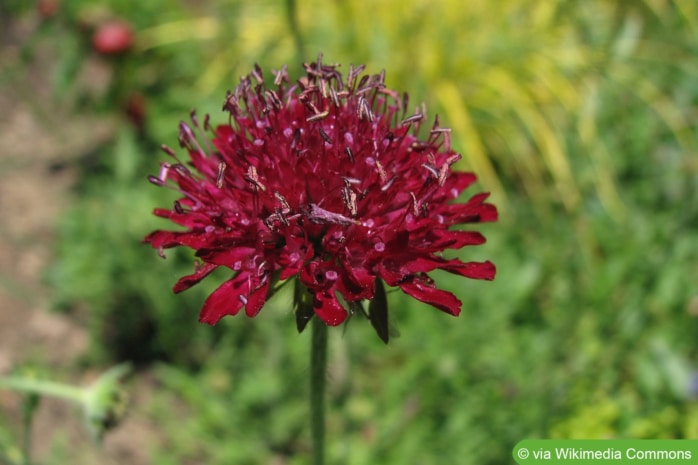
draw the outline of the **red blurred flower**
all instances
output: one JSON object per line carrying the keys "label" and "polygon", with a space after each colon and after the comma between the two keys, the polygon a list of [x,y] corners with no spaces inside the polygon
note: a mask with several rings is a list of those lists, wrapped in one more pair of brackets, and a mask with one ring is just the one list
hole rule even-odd
{"label": "red blurred flower", "polygon": [[129,50],[133,46],[134,40],[132,28],[127,22],[120,20],[111,20],[97,27],[92,38],[92,43],[95,50],[99,53],[105,55],[111,55],[123,53]]}
{"label": "red blurred flower", "polygon": [[184,165],[167,146],[163,148],[176,162],[163,163],[159,177],[149,178],[156,185],[172,185],[182,196],[171,209],[156,209],[154,213],[184,227],[181,231],[154,231],[144,240],[158,250],[179,246],[194,248],[199,261],[193,274],[181,278],[174,288],[175,293],[191,287],[220,266],[233,270],[233,276],[209,296],[201,310],[200,321],[214,325],[221,317],[238,313],[244,307],[248,316],[255,316],[278,286],[296,275],[296,312],[299,329],[315,314],[330,326],[342,323],[350,311],[363,310],[362,301],[369,300],[369,318],[383,340],[387,341],[387,315],[383,282],[448,313],[459,315],[461,303],[452,293],[437,288],[427,273],[439,269],[470,278],[492,280],[496,269],[491,262],[466,262],[443,258],[442,251],[486,242],[479,232],[449,229],[455,225],[497,220],[496,208],[485,201],[489,194],[478,194],[461,203],[455,200],[476,178],[472,173],[456,172],[450,168],[461,157],[450,148],[448,130],[440,127],[438,117],[425,140],[417,137],[418,128],[425,117],[423,109],[407,115],[407,97],[385,87],[383,75],[362,75],[364,67],[350,67],[346,77],[319,61],[304,66],[308,75],[291,86],[285,68],[274,73],[273,85],[267,84],[258,66],[226,99],[222,108],[230,114],[230,123],[209,129],[208,116],[201,127],[192,113],[193,127],[201,133],[211,129],[214,135],[212,148],[185,123],[180,124],[180,145],[188,150],[190,162]]}

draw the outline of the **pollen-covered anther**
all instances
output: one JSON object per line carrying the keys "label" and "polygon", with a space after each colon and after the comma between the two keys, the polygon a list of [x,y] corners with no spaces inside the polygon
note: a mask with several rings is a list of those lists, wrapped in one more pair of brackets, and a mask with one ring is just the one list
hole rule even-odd
{"label": "pollen-covered anther", "polygon": [[393,184],[397,178],[398,177],[394,176],[389,180],[382,186],[381,185],[381,190],[382,192],[386,192]]}
{"label": "pollen-covered anther", "polygon": [[330,87],[330,96],[335,108],[339,108],[340,106],[340,102],[338,94],[334,87]]}
{"label": "pollen-covered anther", "polygon": [[371,110],[370,106],[366,98],[359,95],[357,105],[357,113],[360,120],[366,119],[370,122],[373,122],[375,120],[375,116]]}
{"label": "pollen-covered anther", "polygon": [[292,210],[291,209],[289,204],[285,198],[280,192],[276,191],[274,191],[274,195],[279,202],[280,202],[282,206],[282,210],[280,210],[284,213],[288,213]]}
{"label": "pollen-covered anther", "polygon": [[227,166],[225,162],[220,162],[218,166],[218,171],[216,181],[216,185],[219,190],[223,187],[225,173]]}
{"label": "pollen-covered anther", "polygon": [[384,168],[380,162],[379,160],[375,160],[375,165],[380,177],[382,183],[385,184],[387,181],[387,174]]}
{"label": "pollen-covered anther", "polygon": [[358,211],[357,204],[357,194],[353,191],[348,183],[341,189],[342,198],[346,206],[349,210],[352,217],[356,216]]}
{"label": "pollen-covered anther", "polygon": [[254,165],[249,165],[248,171],[246,175],[244,175],[244,179],[250,183],[256,188],[264,192],[266,191],[266,186],[260,182],[256,168]]}
{"label": "pollen-covered anther", "polygon": [[325,142],[331,145],[332,145],[332,140],[329,136],[322,128],[318,128],[318,130],[321,136]]}
{"label": "pollen-covered anther", "polygon": [[345,147],[344,151],[347,155],[351,163],[354,163],[354,159],[355,160],[353,152],[349,147]]}
{"label": "pollen-covered anther", "polygon": [[327,110],[320,112],[313,106],[313,108],[316,112],[315,114],[310,116],[311,117],[306,118],[306,121],[309,122],[317,121],[326,118],[330,114],[329,110]]}
{"label": "pollen-covered anther", "polygon": [[160,147],[161,150],[170,156],[176,159],[176,153],[168,146],[164,144],[163,143]]}
{"label": "pollen-covered anther", "polygon": [[418,113],[406,118],[400,122],[401,127],[402,126],[408,126],[414,123],[419,122],[423,120],[424,116],[423,114]]}
{"label": "pollen-covered anther", "polygon": [[414,193],[410,192],[412,208],[412,212],[414,215],[416,217],[420,215],[422,206],[421,202],[418,201]]}
{"label": "pollen-covered anther", "polygon": [[162,186],[166,183],[163,180],[155,176],[151,175],[148,176],[148,181],[157,186]]}
{"label": "pollen-covered anther", "polygon": [[268,100],[270,100],[274,108],[278,110],[280,110],[283,106],[283,105],[277,93],[273,90],[266,90],[264,93]]}
{"label": "pollen-covered anther", "polygon": [[421,166],[428,170],[430,174],[432,174],[434,178],[438,178],[439,176],[439,171],[433,166],[427,163],[423,163]]}

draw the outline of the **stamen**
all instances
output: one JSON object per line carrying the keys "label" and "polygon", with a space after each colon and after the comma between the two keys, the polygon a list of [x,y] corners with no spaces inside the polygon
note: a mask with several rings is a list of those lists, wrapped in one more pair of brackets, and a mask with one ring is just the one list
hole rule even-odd
{"label": "stamen", "polygon": [[248,174],[244,175],[244,179],[252,184],[257,188],[263,191],[266,191],[266,187],[260,182],[256,168],[254,165],[250,165],[248,169]]}
{"label": "stamen", "polygon": [[436,168],[427,163],[423,163],[421,166],[427,169],[434,177],[434,178],[438,178],[439,177],[439,173],[436,169]]}
{"label": "stamen", "polygon": [[358,210],[356,201],[357,199],[357,194],[350,188],[348,184],[341,189],[342,198],[346,206],[349,210],[353,218],[357,215]]}
{"label": "stamen", "polygon": [[371,122],[375,121],[375,116],[371,110],[370,106],[366,98],[362,96],[358,97],[357,111],[359,119],[364,119],[364,117]]}
{"label": "stamen", "polygon": [[332,140],[329,136],[322,128],[318,128],[320,134],[324,141],[331,145],[332,145]]}
{"label": "stamen", "polygon": [[425,115],[417,113],[401,121],[400,125],[403,126],[408,126],[414,123],[422,121]]}
{"label": "stamen", "polygon": [[317,113],[307,118],[306,119],[307,122],[311,122],[323,119],[327,117],[330,113],[328,109],[322,112],[317,112],[317,108],[314,107],[314,105],[310,104],[316,112]]}
{"label": "stamen", "polygon": [[354,156],[352,151],[349,147],[345,147],[345,149],[344,150],[348,157],[352,164],[353,162],[354,164]]}
{"label": "stamen", "polygon": [[164,185],[164,181],[152,175],[149,175],[147,179],[148,179],[148,181],[155,185],[160,186],[160,187]]}
{"label": "stamen", "polygon": [[263,76],[263,72],[261,68],[258,64],[255,64],[254,69],[251,73],[251,76],[256,80],[259,85],[262,85],[264,82]]}
{"label": "stamen", "polygon": [[331,99],[335,107],[338,108],[340,107],[340,103],[338,95],[334,87],[330,87],[330,93]]}
{"label": "stamen", "polygon": [[445,162],[441,167],[439,171],[438,178],[438,183],[440,187],[443,187],[448,174],[449,165]]}
{"label": "stamen", "polygon": [[387,180],[387,175],[385,170],[379,160],[375,160],[375,164],[382,182],[385,183]]}
{"label": "stamen", "polygon": [[283,211],[286,213],[290,212],[291,210],[290,206],[282,194],[275,190],[274,195],[281,204],[283,208],[282,212]]}
{"label": "stamen", "polygon": [[181,204],[178,200],[175,200],[174,203],[174,208],[175,212],[179,214],[183,214],[184,213],[184,209]]}
{"label": "stamen", "polygon": [[381,191],[384,192],[386,192],[392,185],[396,179],[398,177],[394,176],[393,176],[390,180],[381,187]]}
{"label": "stamen", "polygon": [[288,82],[288,80],[287,65],[283,65],[283,66],[280,70],[271,72],[274,74],[274,85],[279,86],[284,82]]}
{"label": "stamen", "polygon": [[342,176],[343,181],[344,179],[345,184],[351,184],[356,185],[361,183],[361,180],[357,178],[354,178]]}
{"label": "stamen", "polygon": [[160,147],[162,151],[174,158],[176,159],[176,153],[170,148],[167,145],[163,144]]}
{"label": "stamen", "polygon": [[413,192],[408,193],[410,194],[412,201],[412,210],[415,217],[419,216],[421,204],[418,202]]}
{"label": "stamen", "polygon": [[283,105],[277,94],[274,90],[266,90],[265,92],[265,96],[270,100],[271,100],[272,105],[278,110],[280,110],[283,106]]}
{"label": "stamen", "polygon": [[221,162],[218,166],[218,172],[216,181],[216,185],[218,189],[221,189],[223,186],[225,171],[227,167],[226,163],[225,162]]}

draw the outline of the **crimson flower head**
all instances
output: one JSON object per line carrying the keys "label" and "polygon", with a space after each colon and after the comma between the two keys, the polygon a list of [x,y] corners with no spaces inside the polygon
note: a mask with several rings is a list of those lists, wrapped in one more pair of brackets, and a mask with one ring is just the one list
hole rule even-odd
{"label": "crimson flower head", "polygon": [[[424,139],[417,135],[425,117],[424,108],[408,111],[408,98],[384,86],[384,74],[366,75],[363,66],[350,66],[345,77],[335,65],[326,65],[319,61],[304,65],[306,76],[291,84],[285,67],[273,73],[273,81],[267,83],[259,66],[226,96],[222,109],[229,113],[229,123],[210,127],[208,115],[201,126],[192,112],[192,126],[180,123],[179,141],[190,157],[186,163],[179,160],[172,149],[162,147],[175,161],[162,164],[160,174],[149,178],[153,184],[172,187],[182,195],[170,209],[156,209],[154,213],[184,227],[177,231],[157,230],[144,239],[162,254],[163,249],[179,246],[194,248],[198,259],[193,274],[181,278],[173,288],[178,293],[198,283],[218,267],[228,268],[233,274],[205,300],[199,321],[215,325],[224,315],[235,315],[243,308],[249,317],[256,316],[270,295],[291,278],[295,278],[295,313],[299,331],[315,315],[331,327],[344,322],[350,313],[364,313],[386,343],[388,339],[388,318],[384,283],[450,314],[459,315],[461,303],[452,293],[438,288],[427,273],[438,269],[469,278],[493,280],[496,267],[490,262],[467,262],[442,257],[443,251],[486,242],[481,233],[451,228],[462,224],[496,221],[497,209],[486,201],[489,194],[480,193],[462,202],[459,195],[476,180],[475,174],[451,170],[461,156],[450,148],[449,130],[440,127],[438,117]],[[368,312],[362,305],[368,300]]]}

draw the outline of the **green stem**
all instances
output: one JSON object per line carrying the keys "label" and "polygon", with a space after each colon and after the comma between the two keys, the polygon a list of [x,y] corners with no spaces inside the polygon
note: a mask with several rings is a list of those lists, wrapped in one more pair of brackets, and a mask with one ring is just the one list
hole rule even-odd
{"label": "green stem", "polygon": [[84,391],[82,388],[46,380],[23,378],[8,377],[6,378],[0,378],[0,388],[4,388],[24,393],[52,396],[79,403],[83,401]]}
{"label": "green stem", "polygon": [[323,465],[325,453],[325,430],[324,407],[326,379],[327,351],[327,335],[328,331],[327,326],[319,317],[314,316],[312,320],[311,363],[310,409],[311,413],[312,457],[312,465]]}

